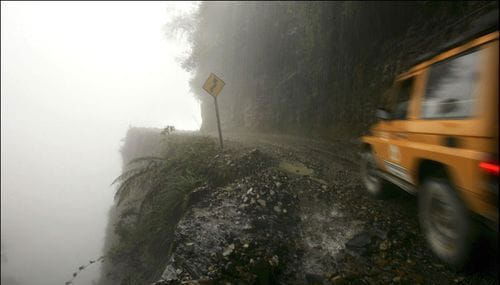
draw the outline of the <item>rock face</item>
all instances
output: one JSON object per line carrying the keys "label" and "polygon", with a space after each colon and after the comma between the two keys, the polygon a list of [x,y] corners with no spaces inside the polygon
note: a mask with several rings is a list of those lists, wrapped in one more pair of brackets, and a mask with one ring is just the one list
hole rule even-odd
{"label": "rock face", "polygon": [[[122,160],[123,161],[122,168],[125,172],[128,168],[127,164],[134,158],[145,156],[159,155],[161,147],[161,138],[159,129],[144,128],[130,127],[124,139],[124,143],[121,148]],[[120,206],[114,205],[109,209],[108,216],[108,224],[106,230],[106,234],[103,252],[106,255],[119,241],[119,237],[116,233],[115,225],[121,220],[121,216],[126,209],[125,203]],[[101,270],[101,275],[98,284],[105,285],[118,283],[116,278],[117,272],[121,272],[105,257]]]}
{"label": "rock face", "polygon": [[204,2],[200,8],[198,25],[192,36],[193,54],[184,63],[186,68],[196,72],[191,86],[202,102],[203,131],[216,131],[216,124],[213,99],[200,88],[210,72],[214,72],[227,83],[218,99],[223,129],[303,134],[356,136],[363,132],[374,120],[375,109],[380,103],[380,97],[396,75],[405,70],[421,55],[451,40],[469,28],[471,22],[487,12],[498,8],[498,2],[443,2],[421,1],[409,3],[346,2],[284,3],[247,3],[243,5]]}
{"label": "rock face", "polygon": [[[297,216],[274,212],[272,205],[285,205],[291,212],[296,206],[296,198],[286,191],[278,191],[267,183],[273,181],[273,175],[277,179],[285,179],[277,173],[268,170],[239,180],[223,188],[209,190],[209,194],[204,201],[196,204],[186,214],[177,227],[174,241],[176,245],[169,265],[179,271],[178,280],[211,280],[215,282],[238,280],[249,282],[255,282],[259,281],[274,282],[279,271],[290,270],[297,261],[287,248],[293,248],[298,232],[293,230],[298,222]],[[163,278],[168,281],[169,273],[165,271]],[[269,194],[274,189],[275,195]]]}

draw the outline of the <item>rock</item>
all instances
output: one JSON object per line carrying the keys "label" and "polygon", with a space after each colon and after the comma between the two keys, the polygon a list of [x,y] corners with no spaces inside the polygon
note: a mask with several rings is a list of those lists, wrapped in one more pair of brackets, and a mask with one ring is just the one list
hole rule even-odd
{"label": "rock", "polygon": [[334,285],[344,285],[349,283],[347,279],[339,275],[336,276],[330,279],[331,284]]}
{"label": "rock", "polygon": [[389,262],[389,261],[381,257],[377,257],[379,258],[376,258],[375,263],[377,266],[382,267],[386,266]]}
{"label": "rock", "polygon": [[266,201],[261,199],[258,199],[257,201],[262,207],[266,207]]}
{"label": "rock", "polygon": [[308,285],[309,284],[324,284],[326,283],[326,279],[322,276],[318,274],[310,273],[306,273],[305,276]]}
{"label": "rock", "polygon": [[379,248],[380,250],[384,251],[389,249],[391,244],[389,240],[384,240],[384,241],[380,243]]}
{"label": "rock", "polygon": [[252,193],[253,188],[249,188],[251,189],[247,190],[246,194],[248,195]]}
{"label": "rock", "polygon": [[357,235],[346,243],[347,248],[348,247],[355,248],[360,248],[368,246],[371,242],[371,236],[366,232],[364,232]]}
{"label": "rock", "polygon": [[178,276],[176,271],[174,267],[170,264],[168,265],[167,265],[161,277],[165,280],[167,281],[176,280],[178,279]]}
{"label": "rock", "polygon": [[269,264],[272,266],[278,266],[279,264],[279,259],[277,255],[275,255],[269,260]]}
{"label": "rock", "polygon": [[214,281],[210,280],[187,280],[182,282],[183,285],[210,285],[215,284]]}
{"label": "rock", "polygon": [[398,277],[395,277],[391,280],[394,282],[400,282],[401,281],[401,277],[397,276]]}
{"label": "rock", "polygon": [[275,212],[280,213],[281,213],[281,210],[279,206],[274,206],[273,208]]}
{"label": "rock", "polygon": [[275,184],[278,189],[282,184],[280,182],[276,182]]}
{"label": "rock", "polygon": [[[387,235],[388,235],[387,231],[385,231],[380,229],[376,229],[373,231],[374,235],[383,240],[387,239]],[[376,222],[377,218],[377,217],[375,217],[374,219]]]}
{"label": "rock", "polygon": [[440,264],[437,264],[433,263],[432,265],[437,268],[444,268],[444,265]]}
{"label": "rock", "polygon": [[234,251],[235,247],[235,245],[233,244],[231,244],[227,247],[226,248],[222,254],[224,256],[228,256]]}

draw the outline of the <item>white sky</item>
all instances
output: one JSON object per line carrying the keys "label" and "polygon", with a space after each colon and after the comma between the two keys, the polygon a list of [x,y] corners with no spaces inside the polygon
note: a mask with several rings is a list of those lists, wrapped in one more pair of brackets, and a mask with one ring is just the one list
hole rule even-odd
{"label": "white sky", "polygon": [[[197,4],[186,2],[1,2],[1,220],[2,242],[9,262],[2,266],[2,273],[13,275],[24,284],[63,284],[78,266],[101,254],[107,215],[114,193],[109,184],[120,173],[121,161],[118,150],[129,125],[136,126],[159,127],[174,125],[179,129],[197,129],[201,121],[199,105],[190,93],[188,83],[190,75],[180,68],[176,58],[189,48],[185,42],[166,39],[162,27],[174,13],[193,11]],[[96,270],[83,273],[74,284],[90,284],[97,274]]]}

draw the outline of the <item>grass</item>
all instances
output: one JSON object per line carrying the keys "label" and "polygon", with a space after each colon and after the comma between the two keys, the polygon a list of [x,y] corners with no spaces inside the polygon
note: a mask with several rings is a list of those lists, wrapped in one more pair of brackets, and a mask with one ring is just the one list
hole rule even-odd
{"label": "grass", "polygon": [[[116,195],[117,204],[124,208],[115,226],[115,232],[119,238],[108,254],[115,270],[115,275],[121,279],[121,284],[144,284],[154,281],[160,277],[171,251],[171,243],[175,227],[184,212],[187,205],[187,197],[193,190],[210,181],[210,171],[207,167],[207,162],[217,155],[218,149],[213,139],[199,136],[181,136],[169,135],[164,142],[165,150],[161,156],[150,156],[133,159],[128,165],[128,169],[113,182],[118,184]],[[134,202],[133,198],[141,197]],[[138,191],[140,195],[133,195]]]}
{"label": "grass", "polygon": [[[124,172],[113,182],[118,185],[116,195],[116,204],[111,213],[110,219],[113,231],[109,228],[106,239],[106,258],[100,284],[149,284],[160,279],[173,250],[173,239],[176,226],[191,203],[196,203],[197,199],[202,199],[203,195],[194,197],[190,194],[201,187],[207,191],[226,185],[235,179],[251,174],[259,168],[266,167],[274,163],[270,157],[254,149],[247,149],[228,147],[221,153],[217,139],[198,135],[169,133],[161,135],[159,131],[154,135],[144,130],[131,130],[127,136],[122,152],[125,161],[130,161],[124,167]],[[143,157],[132,157],[138,153]]]}

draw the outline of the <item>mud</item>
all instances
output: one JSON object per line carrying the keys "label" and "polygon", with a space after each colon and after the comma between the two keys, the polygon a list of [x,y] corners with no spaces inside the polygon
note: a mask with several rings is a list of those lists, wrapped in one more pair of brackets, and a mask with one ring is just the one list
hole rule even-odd
{"label": "mud", "polygon": [[326,142],[282,136],[248,135],[232,134],[226,142],[227,148],[244,152],[253,149],[270,161],[248,167],[254,169],[249,175],[235,180],[223,187],[201,189],[194,193],[204,193],[203,199],[196,198],[177,226],[171,258],[162,277],[156,284],[393,284],[499,284],[495,269],[498,263],[490,256],[484,258],[485,262],[472,271],[456,272],[446,266],[434,257],[428,249],[418,227],[415,198],[402,192],[398,196],[386,201],[373,200],[365,194],[358,173],[358,150],[355,142]]}

